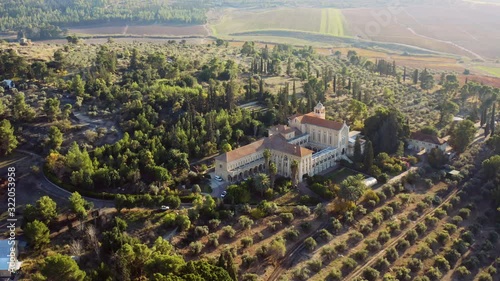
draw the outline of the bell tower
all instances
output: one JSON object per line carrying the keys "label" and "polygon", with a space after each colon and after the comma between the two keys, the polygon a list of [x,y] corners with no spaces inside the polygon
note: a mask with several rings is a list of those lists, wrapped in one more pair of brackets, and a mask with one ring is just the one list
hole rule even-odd
{"label": "bell tower", "polygon": [[319,118],[324,119],[326,118],[325,108],[321,102],[317,102],[319,103],[314,107],[314,112],[315,116]]}

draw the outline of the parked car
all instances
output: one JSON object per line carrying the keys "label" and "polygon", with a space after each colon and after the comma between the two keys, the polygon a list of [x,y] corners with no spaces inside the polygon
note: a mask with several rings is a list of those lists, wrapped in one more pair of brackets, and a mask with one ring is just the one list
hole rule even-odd
{"label": "parked car", "polygon": [[220,176],[216,175],[215,178],[217,181],[222,182],[223,180]]}
{"label": "parked car", "polygon": [[227,195],[227,191],[223,191],[221,194],[221,198],[223,198]]}

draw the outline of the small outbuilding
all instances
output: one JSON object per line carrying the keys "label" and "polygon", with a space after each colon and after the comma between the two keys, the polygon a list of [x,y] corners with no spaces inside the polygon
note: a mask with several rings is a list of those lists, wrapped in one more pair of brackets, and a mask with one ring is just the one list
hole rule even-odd
{"label": "small outbuilding", "polygon": [[15,83],[11,80],[3,80],[2,83],[2,87],[7,90],[9,90],[15,88]]}
{"label": "small outbuilding", "polygon": [[371,187],[377,184],[378,183],[377,179],[373,177],[370,177],[364,180],[364,184],[368,187]]}
{"label": "small outbuilding", "polygon": [[437,148],[444,152],[448,149],[448,143],[446,139],[437,137],[437,136],[427,134],[420,131],[416,131],[418,132],[413,132],[408,140],[408,148],[413,149],[419,151],[424,150],[429,153],[433,148]]}

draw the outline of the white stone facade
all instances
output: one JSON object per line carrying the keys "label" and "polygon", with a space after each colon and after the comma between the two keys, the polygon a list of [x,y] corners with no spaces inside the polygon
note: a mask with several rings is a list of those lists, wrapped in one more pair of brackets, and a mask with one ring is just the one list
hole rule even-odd
{"label": "white stone facade", "polygon": [[270,162],[275,163],[279,174],[285,177],[292,177],[291,165],[294,160],[298,162],[298,168],[297,179],[299,183],[305,175],[312,176],[334,166],[339,159],[348,153],[349,143],[349,128],[346,124],[325,119],[325,108],[320,102],[312,112],[304,115],[295,115],[288,118],[288,126],[284,125],[273,126],[269,130],[269,136],[250,144],[220,155],[215,159],[215,174],[230,182],[240,181],[261,172],[265,172],[264,150],[268,149],[271,153]]}

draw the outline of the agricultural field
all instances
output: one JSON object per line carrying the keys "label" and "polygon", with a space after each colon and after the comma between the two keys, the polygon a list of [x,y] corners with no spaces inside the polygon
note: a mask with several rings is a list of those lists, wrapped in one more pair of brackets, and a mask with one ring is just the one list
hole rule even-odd
{"label": "agricultural field", "polygon": [[216,22],[210,24],[214,36],[228,37],[234,34],[252,31],[275,30],[281,30],[300,31],[324,34],[336,36],[344,36],[344,22],[341,10],[328,8],[323,9],[313,8],[289,9],[291,8],[282,8],[278,9],[261,11],[241,10],[228,9],[223,14]]}
{"label": "agricultural field", "polygon": [[[347,9],[342,11],[346,21],[347,34],[355,37],[384,42],[391,42],[411,45],[442,52],[455,54],[481,60],[494,59],[500,57],[498,46],[499,42],[498,17],[500,6],[482,5],[472,6],[458,2],[457,5],[451,6],[444,5],[432,7],[432,9],[426,6],[410,6],[398,9],[396,13],[388,9],[378,8],[374,9],[370,8]],[[472,19],[470,21],[464,19]]]}
{"label": "agricultural field", "polygon": [[478,66],[477,68],[480,70],[484,71],[489,74],[500,78],[500,67],[484,66]]}

